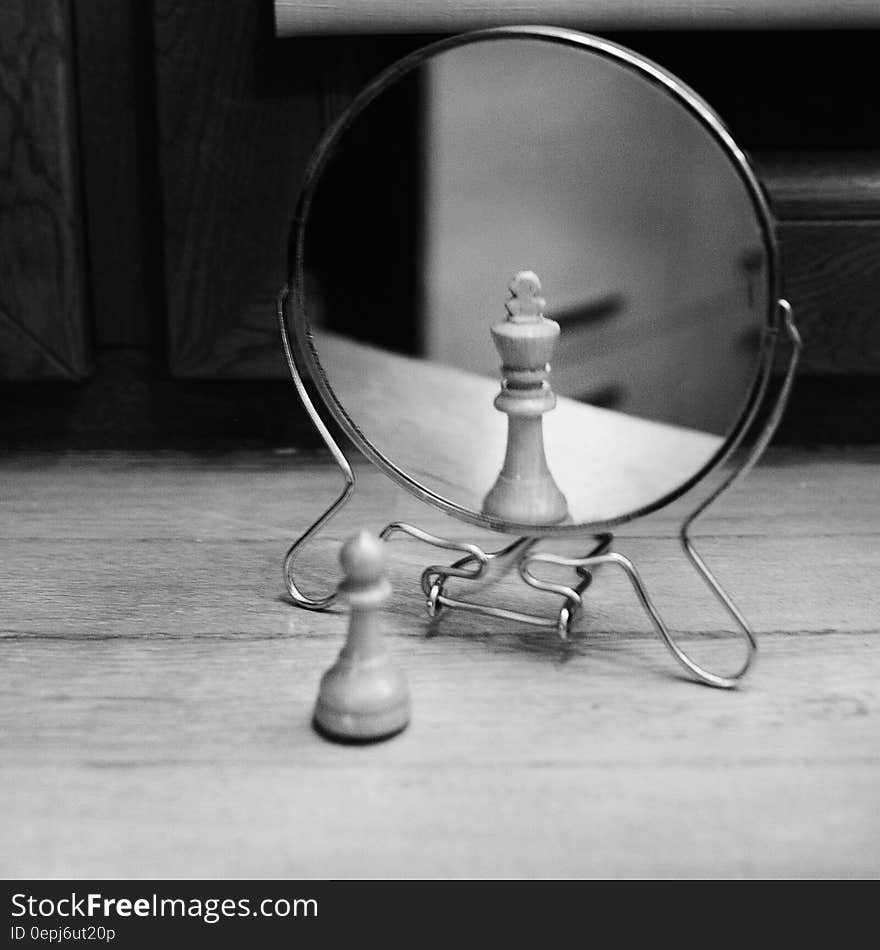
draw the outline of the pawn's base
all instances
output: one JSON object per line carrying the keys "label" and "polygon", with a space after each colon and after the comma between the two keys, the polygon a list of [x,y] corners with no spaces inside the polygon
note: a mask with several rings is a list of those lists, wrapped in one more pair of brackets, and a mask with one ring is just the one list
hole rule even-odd
{"label": "pawn's base", "polygon": [[334,708],[318,700],[313,717],[313,727],[322,736],[339,742],[356,744],[374,742],[389,738],[403,731],[409,723],[411,714],[409,697],[386,709],[355,713]]}
{"label": "pawn's base", "polygon": [[344,735],[329,731],[315,715],[312,720],[312,726],[315,732],[324,739],[343,745],[368,745],[381,742],[395,737],[404,731],[409,725],[409,719],[401,726],[390,732],[379,735],[359,736]]}

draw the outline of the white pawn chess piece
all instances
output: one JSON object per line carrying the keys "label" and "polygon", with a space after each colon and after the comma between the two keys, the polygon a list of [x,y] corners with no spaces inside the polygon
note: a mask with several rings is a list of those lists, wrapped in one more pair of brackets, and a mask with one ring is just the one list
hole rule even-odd
{"label": "white pawn chess piece", "polygon": [[502,388],[493,405],[508,416],[508,432],[505,459],[499,476],[483,502],[483,513],[508,521],[525,524],[548,524],[563,521],[568,515],[567,501],[549,470],[545,453],[542,416],[556,406],[556,397],[549,385],[550,364],[560,332],[559,324],[543,316],[545,301],[541,296],[541,283],[532,271],[516,273],[509,285],[512,296],[506,303],[508,318],[491,328],[492,337],[502,358]]}
{"label": "white pawn chess piece", "polygon": [[331,738],[352,742],[371,741],[389,737],[405,728],[410,718],[410,702],[408,686],[403,674],[391,659],[381,637],[379,610],[391,595],[391,587],[385,575],[385,544],[372,534],[363,531],[343,545],[340,558],[345,578],[338,588],[341,599],[349,605],[350,616],[347,640],[335,663],[322,677],[313,722],[319,732]]}

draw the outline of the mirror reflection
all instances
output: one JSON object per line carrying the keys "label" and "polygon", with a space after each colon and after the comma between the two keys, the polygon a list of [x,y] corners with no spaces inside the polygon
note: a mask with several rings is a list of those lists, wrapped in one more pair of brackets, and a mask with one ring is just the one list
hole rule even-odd
{"label": "mirror reflection", "polygon": [[361,112],[337,144],[315,189],[304,235],[305,310],[325,378],[352,425],[384,456],[409,476],[456,505],[509,522],[537,526],[614,520],[635,513],[675,491],[714,458],[745,407],[756,374],[760,340],[769,310],[766,250],[750,194],[730,158],[698,119],[665,89],[623,63],[547,40],[516,38],[474,43],[441,53],[385,90]]}

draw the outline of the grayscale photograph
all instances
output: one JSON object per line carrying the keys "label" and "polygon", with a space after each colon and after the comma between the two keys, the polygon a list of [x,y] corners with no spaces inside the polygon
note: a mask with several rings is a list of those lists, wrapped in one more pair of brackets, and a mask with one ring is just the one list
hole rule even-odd
{"label": "grayscale photograph", "polygon": [[13,884],[6,906],[11,943],[100,941],[122,947],[226,932],[238,945],[281,946],[307,926],[296,918],[360,912],[358,882],[859,880],[880,878],[880,100],[877,93],[878,0],[619,0],[0,0],[0,877]]}

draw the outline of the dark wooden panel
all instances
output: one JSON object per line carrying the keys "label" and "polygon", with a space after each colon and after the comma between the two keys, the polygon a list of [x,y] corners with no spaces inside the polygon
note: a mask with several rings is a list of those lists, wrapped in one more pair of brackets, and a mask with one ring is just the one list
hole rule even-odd
{"label": "dark wooden panel", "polygon": [[784,278],[784,291],[794,308],[795,316],[804,338],[802,373],[851,373],[880,374],[880,221],[848,222],[783,222],[779,229]]}
{"label": "dark wooden panel", "polygon": [[760,153],[754,157],[759,173],[771,197],[774,214],[780,220],[847,220],[867,218],[880,219],[880,152],[872,149],[858,152],[813,152]]}
{"label": "dark wooden panel", "polygon": [[137,0],[74,0],[73,6],[78,68],[78,93],[84,193],[89,249],[88,270],[96,346],[160,345],[164,340],[164,322],[162,309],[161,244],[153,72],[151,16],[149,6]]}
{"label": "dark wooden panel", "polygon": [[[3,449],[150,448],[209,449],[254,446],[316,447],[323,444],[300,404],[290,380],[179,380],[169,378],[162,350],[143,348],[96,350],[95,372],[84,382],[48,381],[0,382],[0,445]],[[0,348],[4,341],[0,327]]]}
{"label": "dark wooden panel", "polygon": [[375,71],[415,44],[406,38],[364,45],[347,40],[275,41],[270,6],[255,0],[235,0],[221,5],[203,0],[153,0],[161,166],[164,206],[169,351],[172,373],[184,377],[238,377],[283,376],[285,372],[274,320],[274,297],[287,275],[286,255],[288,231],[305,165],[324,128]]}
{"label": "dark wooden panel", "polygon": [[78,181],[75,144],[76,122],[72,96],[73,66],[71,34],[66,0],[5,0],[0,6],[0,276],[0,376],[7,378],[51,377],[77,379],[88,373],[89,355],[78,201]]}
{"label": "dark wooden panel", "polygon": [[223,4],[155,0],[154,17],[161,165],[164,201],[169,351],[172,371],[179,376],[254,375],[253,357],[260,363],[270,350],[272,330],[270,299],[283,277],[284,215],[292,206],[296,189],[290,170],[301,167],[321,125],[317,89],[294,102],[281,98],[262,102],[256,93],[256,59],[259,25],[258,4],[242,0]]}

